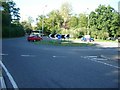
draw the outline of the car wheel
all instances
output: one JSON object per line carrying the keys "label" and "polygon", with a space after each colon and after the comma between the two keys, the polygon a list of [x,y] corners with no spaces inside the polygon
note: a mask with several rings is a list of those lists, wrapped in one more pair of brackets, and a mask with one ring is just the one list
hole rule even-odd
{"label": "car wheel", "polygon": [[35,40],[32,41],[35,42]]}

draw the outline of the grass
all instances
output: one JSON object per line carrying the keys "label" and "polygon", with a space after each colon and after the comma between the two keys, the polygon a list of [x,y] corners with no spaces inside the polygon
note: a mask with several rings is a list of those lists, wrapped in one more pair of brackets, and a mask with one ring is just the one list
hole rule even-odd
{"label": "grass", "polygon": [[45,40],[43,40],[39,42],[33,42],[37,45],[48,45],[61,46],[94,46],[94,44],[90,43],[75,43],[71,41],[61,40],[62,41],[54,40],[49,40],[51,41]]}
{"label": "grass", "polygon": [[100,42],[116,42],[117,44],[118,41],[107,40],[95,39],[95,41]]}

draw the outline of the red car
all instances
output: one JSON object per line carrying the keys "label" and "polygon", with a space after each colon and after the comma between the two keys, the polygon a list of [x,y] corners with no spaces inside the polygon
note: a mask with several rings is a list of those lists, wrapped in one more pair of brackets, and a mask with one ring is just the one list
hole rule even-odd
{"label": "red car", "polygon": [[37,35],[31,35],[27,37],[28,42],[29,41],[34,41],[32,42],[37,41],[41,41],[42,39],[43,38]]}

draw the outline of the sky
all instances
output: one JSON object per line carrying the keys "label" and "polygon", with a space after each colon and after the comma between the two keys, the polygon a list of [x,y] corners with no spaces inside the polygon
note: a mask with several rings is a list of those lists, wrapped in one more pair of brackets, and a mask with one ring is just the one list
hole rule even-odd
{"label": "sky", "polygon": [[60,9],[60,8],[63,2],[64,3],[66,1],[68,1],[72,6],[72,12],[75,14],[84,13],[82,12],[90,13],[90,12],[95,10],[100,4],[103,5],[107,5],[105,6],[109,5],[113,7],[114,9],[118,11],[118,3],[120,0],[13,0],[20,9],[20,11],[21,21],[26,20],[27,20],[29,16],[33,18],[34,20],[39,16],[37,15],[41,15],[43,14],[43,10],[45,15],[49,13],[49,12],[53,10]]}

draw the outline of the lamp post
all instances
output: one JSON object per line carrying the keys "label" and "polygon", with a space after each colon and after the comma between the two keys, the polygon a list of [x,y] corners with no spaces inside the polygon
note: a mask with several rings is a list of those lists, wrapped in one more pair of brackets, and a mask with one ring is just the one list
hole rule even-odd
{"label": "lamp post", "polygon": [[42,36],[43,38],[43,34],[44,26],[44,12],[43,10],[43,14],[42,23]]}
{"label": "lamp post", "polygon": [[44,28],[44,10],[46,6],[47,8],[47,5],[45,5],[43,9],[43,13],[42,24],[42,36],[43,38]]}
{"label": "lamp post", "polygon": [[[87,33],[89,36],[89,14],[87,13],[88,17],[87,28]],[[89,11],[89,8],[87,8],[87,11],[88,11]]]}

